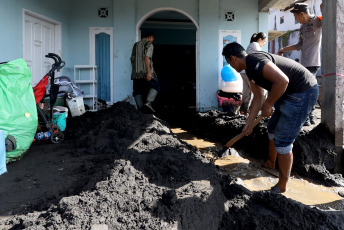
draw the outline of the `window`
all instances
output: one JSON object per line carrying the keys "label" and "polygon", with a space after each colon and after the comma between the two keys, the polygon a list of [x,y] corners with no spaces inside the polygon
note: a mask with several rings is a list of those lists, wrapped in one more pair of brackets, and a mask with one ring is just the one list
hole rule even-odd
{"label": "window", "polygon": [[280,17],[280,24],[283,24],[284,22],[284,16]]}

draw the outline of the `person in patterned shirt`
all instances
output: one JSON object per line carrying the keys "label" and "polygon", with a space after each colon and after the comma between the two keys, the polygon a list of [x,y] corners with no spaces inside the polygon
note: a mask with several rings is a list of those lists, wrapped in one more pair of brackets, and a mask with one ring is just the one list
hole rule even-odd
{"label": "person in patterned shirt", "polygon": [[[141,41],[135,43],[132,50],[131,59],[132,71],[131,76],[131,80],[133,80],[133,95],[138,110],[150,113],[155,112],[155,111],[152,105],[160,89],[157,76],[154,70],[152,58],[153,54],[154,46],[153,48],[154,34],[151,32],[147,32],[144,37]],[[145,101],[142,99],[145,98]]]}

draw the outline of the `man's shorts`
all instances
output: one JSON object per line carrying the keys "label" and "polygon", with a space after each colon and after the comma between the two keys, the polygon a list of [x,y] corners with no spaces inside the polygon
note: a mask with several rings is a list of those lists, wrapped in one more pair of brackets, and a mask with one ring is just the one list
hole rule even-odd
{"label": "man's shorts", "polygon": [[277,101],[274,106],[275,110],[269,121],[267,126],[268,130],[269,138],[271,141],[273,138],[276,150],[279,154],[286,154],[292,151],[293,144],[295,140],[298,136],[303,125],[310,113],[317,100],[319,93],[318,85],[317,84],[310,89],[302,92],[297,92],[292,94],[284,95],[279,99]]}

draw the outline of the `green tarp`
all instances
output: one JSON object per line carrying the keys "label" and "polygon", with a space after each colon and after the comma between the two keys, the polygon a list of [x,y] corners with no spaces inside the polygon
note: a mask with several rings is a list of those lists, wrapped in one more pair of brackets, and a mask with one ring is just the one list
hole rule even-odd
{"label": "green tarp", "polygon": [[17,145],[15,150],[6,153],[6,161],[7,163],[21,158],[22,156],[30,146],[34,138],[37,129],[38,121],[36,104],[31,82],[31,73],[24,59],[17,59],[1,65],[0,66],[0,130],[4,130],[5,134],[5,138],[9,134],[15,137]]}

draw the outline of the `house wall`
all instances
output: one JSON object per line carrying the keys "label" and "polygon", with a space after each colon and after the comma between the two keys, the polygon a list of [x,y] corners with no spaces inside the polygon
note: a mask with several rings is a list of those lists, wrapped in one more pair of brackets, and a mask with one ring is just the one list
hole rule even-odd
{"label": "house wall", "polygon": [[[69,28],[68,32],[69,36],[69,45],[68,54],[70,62],[65,66],[65,71],[69,71],[69,74],[72,78],[74,75],[74,65],[90,65],[90,27],[113,27],[113,0],[74,0],[70,2],[69,7],[71,12],[69,16]],[[102,18],[98,17],[98,8],[107,8],[109,11],[109,16],[106,18]]]}
{"label": "house wall", "polygon": [[68,25],[69,9],[68,4],[62,4],[61,1],[47,0],[43,1],[37,0],[1,0],[0,7],[0,29],[1,33],[0,40],[0,62],[14,60],[23,57],[23,9],[29,10],[35,13],[49,18],[59,22],[62,24],[62,40],[63,48],[62,53],[67,53],[68,48],[69,42]]}
{"label": "house wall", "polygon": [[[144,0],[139,1],[129,0],[128,1],[114,0],[114,17],[113,21],[114,27],[114,51],[115,55],[114,66],[114,97],[116,101],[126,98],[132,94],[132,82],[130,78],[131,70],[130,57],[133,44],[139,39],[139,29],[143,21],[156,12],[163,10],[175,10],[191,17],[194,21],[198,21],[198,0],[186,1],[178,1]],[[162,30],[156,30],[156,39],[155,43],[160,44],[166,43],[168,34],[164,36]],[[190,43],[190,40],[185,42]]]}
{"label": "house wall", "polygon": [[[268,33],[268,14],[264,13],[258,13],[258,1],[254,4],[248,0],[238,2],[234,0],[223,0],[209,1],[205,0],[179,1],[166,1],[156,0],[157,1],[146,0],[136,1],[132,0],[126,1],[114,0],[114,29],[115,33],[114,42],[115,55],[114,68],[115,81],[114,85],[115,95],[115,101],[121,100],[129,96],[132,91],[132,84],[130,78],[131,68],[129,60],[131,52],[132,46],[138,39],[138,30],[141,22],[154,13],[160,10],[175,10],[186,15],[193,21],[198,29],[198,40],[199,42],[197,51],[199,59],[198,65],[197,90],[197,108],[201,110],[218,109],[218,104],[215,93],[218,88],[218,66],[219,46],[218,42],[219,30],[241,30],[242,41],[242,45],[246,48],[253,33],[261,31]],[[225,21],[224,10],[234,10],[237,16],[235,22],[229,22]],[[263,47],[266,52],[268,47]]]}
{"label": "house wall", "polygon": [[[258,13],[258,1],[244,0],[240,1],[232,0],[177,0],[173,1],[163,0],[97,0],[75,0],[71,1],[65,0],[56,1],[52,0],[1,0],[0,15],[0,31],[7,31],[0,38],[0,61],[12,60],[23,56],[23,43],[22,38],[23,24],[23,8],[62,23],[62,57],[66,64],[62,71],[62,75],[73,76],[73,66],[79,64],[89,64],[90,59],[89,40],[89,27],[114,27],[114,101],[120,101],[131,95],[132,91],[130,57],[132,46],[139,38],[139,29],[142,22],[147,18],[160,10],[174,10],[187,16],[193,21],[197,30],[185,31],[185,34],[190,33],[194,36],[185,40],[185,44],[196,42],[197,61],[197,108],[201,110],[218,109],[218,104],[215,93],[218,89],[219,59],[219,30],[241,30],[242,46],[246,48],[253,33],[261,31],[268,33],[268,13]],[[97,18],[97,11],[98,7],[107,7],[109,11],[109,18]],[[232,22],[225,21],[224,10],[234,10],[236,17]],[[160,30],[161,43],[169,42],[170,32]],[[263,50],[268,49],[264,46]]]}

